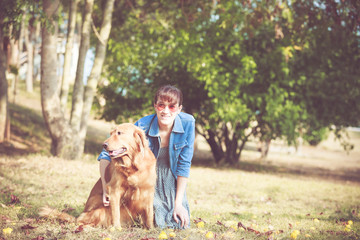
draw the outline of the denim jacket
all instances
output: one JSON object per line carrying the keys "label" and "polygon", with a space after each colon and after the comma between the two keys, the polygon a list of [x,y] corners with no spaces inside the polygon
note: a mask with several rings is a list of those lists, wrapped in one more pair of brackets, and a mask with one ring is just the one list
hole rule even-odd
{"label": "denim jacket", "polygon": [[[191,163],[193,155],[194,150],[195,130],[195,120],[193,116],[186,113],[180,112],[176,117],[174,123],[173,129],[170,135],[169,144],[170,167],[174,176],[177,178],[177,176],[189,177]],[[148,139],[150,148],[154,154],[157,159],[161,140],[160,140],[158,120],[156,114],[151,114],[153,115],[146,116],[138,120],[135,125],[142,129],[145,133]],[[104,150],[99,154],[98,160],[102,159],[111,160],[109,154]]]}

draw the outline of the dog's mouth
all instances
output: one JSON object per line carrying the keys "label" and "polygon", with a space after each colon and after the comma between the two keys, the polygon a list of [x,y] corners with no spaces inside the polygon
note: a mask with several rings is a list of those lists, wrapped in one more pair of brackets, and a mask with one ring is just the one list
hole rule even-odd
{"label": "dog's mouth", "polygon": [[108,152],[110,156],[110,157],[114,158],[119,157],[121,157],[123,153],[124,153],[128,150],[124,147],[121,148],[116,150],[109,150]]}

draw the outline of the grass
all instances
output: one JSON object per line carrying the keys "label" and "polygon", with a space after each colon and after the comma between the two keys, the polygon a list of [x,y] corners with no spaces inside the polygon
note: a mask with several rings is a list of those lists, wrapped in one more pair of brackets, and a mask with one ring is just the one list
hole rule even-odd
{"label": "grass", "polygon": [[[292,231],[297,230],[301,231],[297,239],[309,239],[304,236],[309,233],[311,239],[359,239],[360,233],[360,190],[358,184],[331,181],[308,178],[299,178],[278,176],[270,174],[247,172],[239,170],[193,167],[187,191],[191,210],[191,229],[176,232],[176,239],[205,239],[205,235],[208,231],[212,231],[218,239],[268,239],[266,232],[274,239],[289,239]],[[92,186],[98,178],[98,165],[93,156],[88,156],[83,159],[72,161],[36,154],[23,157],[7,157],[0,160],[0,229],[13,228],[12,234],[1,233],[4,239],[33,239],[40,236],[46,239],[145,239],[158,238],[162,229],[145,230],[138,228],[124,229],[120,231],[112,229],[89,228],[80,231],[79,226],[69,223],[62,223],[52,220],[40,219],[37,213],[40,206],[49,205],[60,210],[66,210],[76,217],[80,214]],[[349,220],[353,221],[350,230],[346,231],[346,225]],[[204,222],[204,228],[196,227],[199,220]],[[239,221],[245,226],[246,230],[238,227]],[[168,235],[171,230],[164,230]]]}
{"label": "grass", "polygon": [[[212,231],[218,239],[269,239],[265,232],[271,233],[272,239],[289,239],[291,233],[295,230],[301,231],[297,239],[309,239],[304,236],[309,233],[311,239],[359,239],[360,231],[360,190],[358,184],[314,179],[305,177],[299,178],[278,176],[270,174],[245,172],[240,170],[225,169],[221,170],[203,167],[194,167],[191,172],[190,180],[187,191],[191,209],[191,229],[176,232],[177,236],[173,239],[205,239],[205,235],[208,231]],[[11,157],[0,159],[0,229],[13,228],[12,234],[1,233],[4,239],[33,239],[40,236],[47,239],[132,239],[158,238],[161,229],[147,231],[140,228],[124,229],[120,231],[111,229],[89,228],[76,233],[79,226],[39,218],[37,212],[40,206],[49,205],[60,210],[68,209],[73,216],[78,216],[82,211],[91,187],[98,178],[98,164],[89,155],[85,159],[72,161],[35,154],[17,158]],[[354,221],[349,231],[345,231],[348,220]],[[199,220],[205,223],[203,228],[196,227]],[[237,228],[240,221],[247,229]],[[168,235],[171,230],[164,230]]]}
{"label": "grass", "polygon": [[[207,232],[213,232],[213,239],[290,239],[291,233],[298,230],[297,239],[360,239],[360,210],[359,146],[360,136],[355,134],[356,150],[347,156],[333,145],[326,143],[315,149],[304,148],[302,155],[290,155],[286,153],[271,152],[267,161],[262,162],[258,161],[255,152],[244,152],[238,168],[220,167],[213,164],[209,150],[200,145],[195,156],[187,191],[191,212],[191,229],[175,231],[176,236],[171,239],[206,239]],[[50,140],[42,119],[38,100],[32,96],[19,94],[16,100],[20,104],[11,104],[11,142],[0,144],[0,239],[151,239],[158,239],[162,230],[170,240],[171,229],[156,229],[146,230],[136,227],[119,230],[111,228],[107,229],[76,226],[74,223],[61,222],[40,218],[38,214],[39,207],[47,205],[66,211],[76,217],[82,212],[90,190],[99,177],[98,163],[95,159],[107,130],[108,125],[103,122],[90,122],[85,149],[86,153],[83,159],[67,160],[50,156],[49,151]],[[25,100],[20,97],[25,96]]]}

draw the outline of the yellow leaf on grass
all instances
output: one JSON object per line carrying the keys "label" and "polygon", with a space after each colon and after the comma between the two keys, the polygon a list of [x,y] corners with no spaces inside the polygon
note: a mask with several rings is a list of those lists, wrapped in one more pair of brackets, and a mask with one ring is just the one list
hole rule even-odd
{"label": "yellow leaf on grass", "polygon": [[168,239],[167,234],[163,231],[159,234],[158,238],[161,239]]}
{"label": "yellow leaf on grass", "polygon": [[6,234],[11,234],[13,230],[12,228],[5,228],[4,230],[3,228],[3,233]]}
{"label": "yellow leaf on grass", "polygon": [[291,236],[290,234],[291,239],[297,239],[297,238],[300,233],[300,231],[296,230],[294,230],[291,234]]}
{"label": "yellow leaf on grass", "polygon": [[224,224],[227,228],[231,228],[236,231],[238,230],[238,222],[229,220],[229,221],[224,222]]}
{"label": "yellow leaf on grass", "polygon": [[213,232],[209,231],[210,232],[207,232],[205,236],[207,240],[208,239],[213,239],[214,237],[214,236]]}
{"label": "yellow leaf on grass", "polygon": [[170,232],[169,235],[169,237],[173,238],[176,237],[176,233],[174,232]]}
{"label": "yellow leaf on grass", "polygon": [[195,225],[199,228],[203,228],[205,224],[203,223],[205,222],[201,221],[199,222]]}

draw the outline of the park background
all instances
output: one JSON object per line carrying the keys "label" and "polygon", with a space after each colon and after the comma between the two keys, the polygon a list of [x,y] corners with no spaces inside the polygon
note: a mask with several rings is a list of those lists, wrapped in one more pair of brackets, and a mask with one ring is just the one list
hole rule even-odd
{"label": "park background", "polygon": [[[0,237],[6,239],[106,239],[155,239],[164,237],[178,239],[295,239],[359,239],[359,188],[360,134],[358,130],[360,115],[359,106],[360,94],[359,1],[173,1],[86,1],[4,1],[0,14],[1,65],[0,72],[0,181],[0,222],[2,230]],[[191,206],[192,228],[184,231],[128,229],[94,229],[38,218],[38,207],[49,205],[78,216],[82,209],[90,189],[99,176],[96,156],[101,150],[101,144],[114,124],[128,121],[133,122],[142,116],[153,112],[152,99],[155,89],[164,84],[174,84],[184,92],[184,110],[196,118],[197,141],[188,191]]]}

